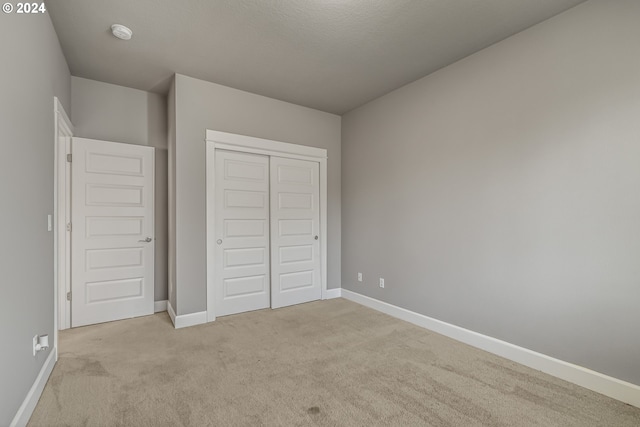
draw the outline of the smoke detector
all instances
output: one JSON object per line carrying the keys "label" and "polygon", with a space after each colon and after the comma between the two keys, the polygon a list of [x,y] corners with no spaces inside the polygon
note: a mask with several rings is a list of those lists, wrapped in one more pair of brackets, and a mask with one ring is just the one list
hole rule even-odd
{"label": "smoke detector", "polygon": [[111,30],[114,36],[120,39],[125,40],[130,40],[132,36],[132,30],[125,26],[120,24],[114,24],[111,26]]}

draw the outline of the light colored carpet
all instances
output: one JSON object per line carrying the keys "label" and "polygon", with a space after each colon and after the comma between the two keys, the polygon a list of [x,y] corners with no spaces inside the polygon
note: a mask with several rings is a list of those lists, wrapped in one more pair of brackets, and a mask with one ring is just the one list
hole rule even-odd
{"label": "light colored carpet", "polygon": [[236,426],[302,426],[306,425],[349,426],[391,425],[410,426],[640,426],[640,409],[633,407],[342,299],[305,304],[276,310],[265,310],[220,318],[216,322],[175,331],[166,313],[65,331],[60,334],[60,357],[29,424],[33,426]]}

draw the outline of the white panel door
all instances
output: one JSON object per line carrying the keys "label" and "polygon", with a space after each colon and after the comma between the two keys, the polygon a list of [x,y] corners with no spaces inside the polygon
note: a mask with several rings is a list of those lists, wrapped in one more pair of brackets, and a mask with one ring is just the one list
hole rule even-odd
{"label": "white panel door", "polygon": [[215,226],[216,234],[215,257],[215,307],[216,317],[270,307],[270,283],[269,228],[269,159],[265,156],[219,150],[215,151]]}
{"label": "white panel door", "polygon": [[72,327],[152,314],[154,310],[154,149],[149,147],[77,138],[72,138],[72,292]]}
{"label": "white panel door", "polygon": [[275,157],[270,158],[271,191],[271,237],[272,271],[271,308],[277,308],[321,299],[319,207],[319,163],[315,162]]}

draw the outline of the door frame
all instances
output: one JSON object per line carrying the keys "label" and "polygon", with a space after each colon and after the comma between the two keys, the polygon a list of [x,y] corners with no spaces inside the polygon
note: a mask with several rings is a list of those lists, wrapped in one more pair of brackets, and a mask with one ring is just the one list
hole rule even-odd
{"label": "door frame", "polygon": [[214,278],[215,260],[215,149],[221,149],[239,152],[265,155],[310,161],[319,163],[320,177],[320,215],[321,299],[328,299],[327,283],[327,149],[312,147],[260,138],[206,129],[206,248],[207,270],[207,322],[215,321],[215,282]]}
{"label": "door frame", "polygon": [[71,140],[74,132],[74,128],[67,114],[58,98],[54,96],[54,208],[54,216],[55,220],[54,231],[54,345],[57,349],[58,330],[70,328],[70,303],[65,296],[70,290],[70,264],[71,260],[70,253],[70,234],[67,226],[70,217],[71,173],[70,163],[67,162],[67,154],[71,154]]}

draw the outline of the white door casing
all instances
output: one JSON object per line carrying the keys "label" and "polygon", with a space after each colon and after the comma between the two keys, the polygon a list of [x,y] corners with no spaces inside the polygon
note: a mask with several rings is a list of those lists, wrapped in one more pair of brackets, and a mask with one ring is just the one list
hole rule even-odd
{"label": "white door casing", "polygon": [[149,147],[101,141],[73,137],[72,142],[72,321],[73,327],[151,314],[154,312],[154,149]]}
{"label": "white door casing", "polygon": [[266,308],[270,307],[269,204],[269,158],[265,156],[220,150],[216,150],[215,188],[216,205],[215,209],[216,233],[215,254],[216,296],[215,294],[216,313],[220,316]]}
{"label": "white door casing", "polygon": [[56,318],[57,326],[54,338],[57,348],[57,330],[67,329],[71,327],[70,319],[71,303],[67,299],[67,295],[71,290],[71,233],[67,226],[71,221],[71,165],[67,161],[67,154],[71,154],[71,140],[73,136],[73,126],[58,98],[54,96],[55,128],[55,142],[54,191],[55,218],[54,241],[56,308]]}
{"label": "white door casing", "polygon": [[277,308],[321,299],[320,255],[319,174],[319,166],[317,162],[276,157],[270,157],[271,180],[270,187],[271,209],[271,241],[272,267],[271,308]]}
{"label": "white door casing", "polygon": [[217,204],[215,191],[217,171],[216,164],[216,151],[223,150],[310,161],[319,164],[319,222],[320,286],[322,299],[330,297],[327,288],[327,203],[328,198],[327,185],[327,150],[322,148],[301,145],[211,130],[206,130],[206,201],[207,289],[207,322],[215,321],[217,314],[216,305],[218,283],[216,284],[218,259],[216,244],[217,238],[216,219]]}

